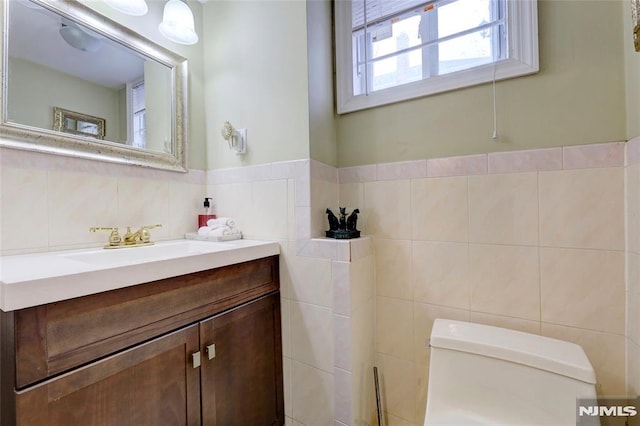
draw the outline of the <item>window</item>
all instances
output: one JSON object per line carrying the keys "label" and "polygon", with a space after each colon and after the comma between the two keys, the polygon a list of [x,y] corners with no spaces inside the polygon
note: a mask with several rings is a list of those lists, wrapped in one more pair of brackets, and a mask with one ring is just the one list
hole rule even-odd
{"label": "window", "polygon": [[145,90],[144,80],[132,84],[131,88],[132,96],[132,103],[130,120],[132,124],[132,146],[140,148],[146,148],[146,113]]}
{"label": "window", "polygon": [[336,53],[338,88],[338,112],[343,113],[483,83],[532,73],[538,71],[537,26],[536,0],[336,0]]}

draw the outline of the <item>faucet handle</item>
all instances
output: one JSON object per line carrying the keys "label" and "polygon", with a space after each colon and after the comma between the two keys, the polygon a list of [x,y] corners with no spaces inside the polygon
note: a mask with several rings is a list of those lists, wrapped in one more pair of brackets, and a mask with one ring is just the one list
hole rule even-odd
{"label": "faucet handle", "polygon": [[154,225],[148,225],[140,227],[143,229],[148,229],[161,228],[162,226],[162,224],[156,224]]}
{"label": "faucet handle", "polygon": [[152,229],[162,227],[162,225],[160,224],[156,224],[154,225],[142,226],[140,232],[140,241],[144,243],[148,243],[150,240],[150,236],[149,229]]}
{"label": "faucet handle", "polygon": [[112,246],[116,246],[121,244],[122,240],[121,236],[119,235],[118,228],[116,227],[92,227],[88,229],[91,232],[106,231],[110,231],[111,233],[109,237],[109,245]]}

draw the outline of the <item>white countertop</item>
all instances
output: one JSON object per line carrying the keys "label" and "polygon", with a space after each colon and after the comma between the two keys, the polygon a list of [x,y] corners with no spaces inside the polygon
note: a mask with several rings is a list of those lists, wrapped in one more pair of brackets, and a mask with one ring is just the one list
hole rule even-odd
{"label": "white countertop", "polygon": [[10,311],[92,294],[238,263],[279,254],[279,243],[241,239],[243,240],[220,242],[209,242],[186,240],[176,240],[157,243],[151,246],[113,249],[109,250],[98,248],[6,256],[0,256],[0,310]]}

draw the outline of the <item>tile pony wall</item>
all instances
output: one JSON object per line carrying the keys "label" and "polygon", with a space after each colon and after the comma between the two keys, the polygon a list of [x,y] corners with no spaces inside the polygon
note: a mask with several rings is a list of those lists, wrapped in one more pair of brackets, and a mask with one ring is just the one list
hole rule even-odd
{"label": "tile pony wall", "polygon": [[[339,203],[361,207],[364,233],[374,238],[376,289],[376,364],[382,376],[386,423],[390,425],[422,425],[424,420],[430,351],[426,345],[434,318],[448,318],[496,325],[574,342],[583,346],[596,371],[598,382],[597,393],[602,396],[625,395],[625,143],[603,144],[511,152],[343,168],[339,170]],[[637,188],[626,198],[638,200],[638,165],[627,168],[627,179]],[[637,319],[630,322],[635,329],[627,341],[632,351],[638,351]],[[627,253],[638,263],[637,243]],[[634,377],[638,377],[638,364],[633,362]],[[634,225],[637,242],[637,204]],[[628,290],[637,296],[637,285]]]}
{"label": "tile pony wall", "polygon": [[318,238],[326,227],[325,207],[337,205],[337,169],[312,160],[300,160],[209,171],[207,195],[213,196],[217,215],[234,217],[246,238],[277,240],[281,247],[280,264],[285,403],[287,425],[345,425],[370,424],[374,401],[372,372],[374,351],[375,302],[373,246],[370,237],[349,241],[338,241]]}

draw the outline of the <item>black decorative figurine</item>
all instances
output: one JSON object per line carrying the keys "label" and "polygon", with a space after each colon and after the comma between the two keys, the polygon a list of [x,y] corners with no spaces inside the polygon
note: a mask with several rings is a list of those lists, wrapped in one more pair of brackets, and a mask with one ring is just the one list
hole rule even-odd
{"label": "black decorative figurine", "polygon": [[339,207],[340,214],[339,227],[340,230],[345,230],[347,229],[346,220],[346,207]]}
{"label": "black decorative figurine", "polygon": [[338,219],[334,214],[328,207],[325,212],[328,216],[329,227],[331,231],[335,231],[339,229],[339,223]]}
{"label": "black decorative figurine", "polygon": [[346,229],[352,231],[358,230],[356,228],[358,216],[356,215],[360,213],[359,208],[358,210],[357,208],[352,211],[351,215],[347,218],[346,225]]}
{"label": "black decorative figurine", "polygon": [[351,239],[360,237],[360,231],[356,229],[357,225],[358,213],[360,213],[359,209],[355,208],[347,218],[346,207],[339,207],[340,215],[339,220],[328,207],[325,212],[328,215],[329,229],[326,233],[326,237],[338,239]]}

